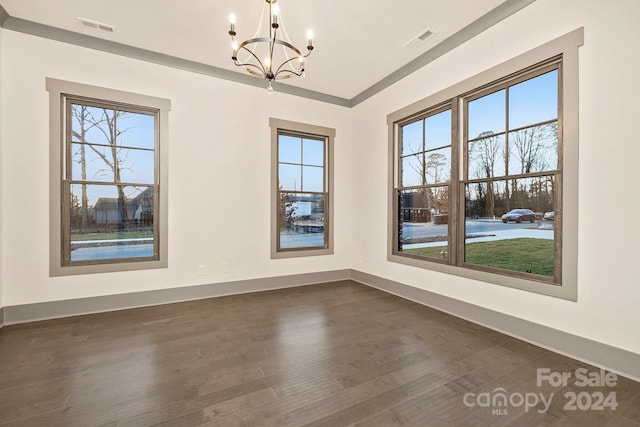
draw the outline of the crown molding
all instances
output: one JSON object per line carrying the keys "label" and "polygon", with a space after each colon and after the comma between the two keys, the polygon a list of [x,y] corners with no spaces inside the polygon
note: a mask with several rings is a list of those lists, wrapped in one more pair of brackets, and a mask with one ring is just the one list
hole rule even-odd
{"label": "crown molding", "polygon": [[[263,81],[249,75],[198,62],[91,36],[11,16],[0,3],[0,27],[9,30],[122,56],[187,71],[261,88],[265,85]],[[449,52],[496,24],[531,4],[537,0],[506,0],[506,1],[397,70],[350,99],[276,82],[274,86],[278,92],[345,107],[352,108]]]}

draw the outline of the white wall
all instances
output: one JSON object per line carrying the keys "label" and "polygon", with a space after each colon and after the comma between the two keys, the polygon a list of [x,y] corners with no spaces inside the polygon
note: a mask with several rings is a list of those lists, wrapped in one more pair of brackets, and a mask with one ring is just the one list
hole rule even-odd
{"label": "white wall", "polygon": [[[350,178],[351,110],[251,87],[10,31],[3,31],[5,100],[4,164],[5,191],[3,195],[4,247],[4,306],[166,288],[350,268],[350,235],[349,206],[351,198]],[[169,269],[49,278],[48,166],[48,93],[45,89],[46,76],[171,99],[169,161]],[[270,260],[270,117],[335,128],[335,240],[334,256]],[[197,276],[198,264],[206,265],[206,277]],[[230,273],[222,274],[222,262],[230,263]]]}
{"label": "white wall", "polygon": [[[366,157],[367,163],[355,163],[352,175],[355,206],[365,214],[353,218],[353,268],[515,316],[618,347],[640,353],[640,283],[638,273],[640,226],[636,215],[638,203],[637,178],[640,149],[636,127],[640,113],[637,96],[640,92],[640,58],[636,47],[640,34],[637,18],[640,14],[640,3],[636,0],[616,0],[605,2],[598,0],[540,0],[360,105],[354,109],[354,152]],[[387,114],[582,26],[585,30],[585,42],[580,53],[579,254],[578,302],[573,302],[388,262],[386,258],[387,226]],[[360,264],[360,254],[365,262]]]}

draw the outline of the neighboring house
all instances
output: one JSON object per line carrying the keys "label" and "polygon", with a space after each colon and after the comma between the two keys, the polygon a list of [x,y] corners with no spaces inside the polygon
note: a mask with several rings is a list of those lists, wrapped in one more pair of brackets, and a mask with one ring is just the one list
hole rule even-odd
{"label": "neighboring house", "polygon": [[153,223],[154,199],[154,192],[153,188],[149,187],[133,199],[134,205],[136,205],[136,209],[133,218],[136,221],[142,222],[143,224],[148,225]]}
{"label": "neighboring house", "polygon": [[[147,188],[134,198],[125,200],[126,212],[127,217],[124,222],[137,221],[141,221],[145,222],[152,221],[153,217],[153,188]],[[122,222],[121,213],[118,207],[118,198],[108,198],[100,197],[97,201],[94,207],[95,213],[96,223],[100,224],[117,223]]]}

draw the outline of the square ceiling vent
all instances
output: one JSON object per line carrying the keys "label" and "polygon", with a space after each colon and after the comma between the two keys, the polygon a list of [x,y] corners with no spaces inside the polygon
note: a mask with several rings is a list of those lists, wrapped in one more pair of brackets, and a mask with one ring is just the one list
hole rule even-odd
{"label": "square ceiling vent", "polygon": [[438,32],[431,28],[427,28],[419,34],[407,42],[404,47],[411,49],[413,49],[423,44],[427,40],[434,36]]}
{"label": "square ceiling vent", "polygon": [[100,30],[105,32],[114,33],[115,27],[112,25],[106,24],[80,17],[77,17],[78,21],[84,26],[90,28]]}

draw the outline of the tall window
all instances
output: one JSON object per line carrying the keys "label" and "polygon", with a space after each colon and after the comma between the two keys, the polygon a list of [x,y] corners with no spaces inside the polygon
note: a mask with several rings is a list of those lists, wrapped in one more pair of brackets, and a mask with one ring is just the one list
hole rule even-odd
{"label": "tall window", "polygon": [[561,282],[561,253],[555,254],[555,244],[561,244],[555,233],[556,225],[560,229],[562,219],[556,213],[556,188],[560,178],[558,123],[558,83],[560,62],[554,62],[548,66],[520,76],[515,80],[464,99],[465,147],[465,230],[464,259],[465,263],[529,275],[538,279]]}
{"label": "tall window", "polygon": [[164,109],[154,104],[167,104],[152,98],[152,105],[130,104],[129,100],[148,101],[147,97],[125,94],[124,100],[120,92],[71,84],[73,92],[63,91],[67,83],[49,79],[51,97],[57,97],[61,107],[58,120],[62,140],[52,141],[52,158],[60,159],[61,170],[57,174],[60,189],[55,209],[59,210],[58,224],[51,227],[59,239],[56,245],[55,266],[52,259],[52,274],[110,271],[126,269],[160,267],[166,265],[166,247],[160,243],[167,238],[163,231],[166,212],[161,207],[161,201],[164,197],[161,178],[166,172],[161,166],[161,122]]}
{"label": "tall window", "polygon": [[[399,249],[405,253],[440,259],[448,259],[449,228],[448,223],[451,174],[451,125],[452,121],[450,105],[431,111],[400,126],[399,179],[398,203],[399,207],[398,217]],[[424,247],[430,247],[429,251],[425,251]]]}
{"label": "tall window", "polygon": [[[569,299],[576,298],[577,198],[577,48],[582,42],[582,31],[577,31],[389,116],[390,139],[393,155],[389,260]],[[521,68],[528,61],[533,65]]]}
{"label": "tall window", "polygon": [[332,253],[331,216],[332,206],[331,175],[332,142],[335,132],[330,129],[279,120],[271,119],[273,152],[274,204],[272,257],[301,256]]}

